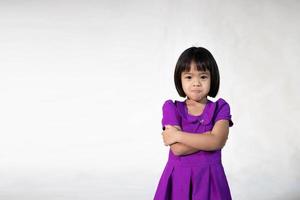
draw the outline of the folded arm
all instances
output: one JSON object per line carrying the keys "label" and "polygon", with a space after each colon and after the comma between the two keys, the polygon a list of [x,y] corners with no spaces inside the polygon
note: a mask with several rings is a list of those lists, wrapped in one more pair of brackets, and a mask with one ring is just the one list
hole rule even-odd
{"label": "folded arm", "polygon": [[218,150],[223,148],[227,140],[229,131],[229,121],[227,120],[218,120],[215,124],[211,132],[207,132],[211,134],[196,134],[180,131],[179,130],[178,138],[176,142],[178,142],[196,149],[200,150],[211,151]]}
{"label": "folded arm", "polygon": [[[188,145],[178,142],[171,144],[170,147],[173,153],[178,156],[179,155],[186,155],[194,153],[200,150],[200,149],[192,147]],[[180,131],[181,131],[181,127],[176,125],[173,127],[175,127]],[[204,134],[208,134],[211,132],[204,132],[206,133],[202,133]]]}

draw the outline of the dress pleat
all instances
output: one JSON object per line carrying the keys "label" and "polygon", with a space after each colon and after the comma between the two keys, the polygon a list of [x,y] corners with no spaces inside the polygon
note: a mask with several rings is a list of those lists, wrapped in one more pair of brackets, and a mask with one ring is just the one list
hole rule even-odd
{"label": "dress pleat", "polygon": [[171,176],[172,176],[172,198],[170,199],[175,200],[189,199],[190,195],[190,191],[191,175],[191,168],[187,167],[184,167],[176,166]]}

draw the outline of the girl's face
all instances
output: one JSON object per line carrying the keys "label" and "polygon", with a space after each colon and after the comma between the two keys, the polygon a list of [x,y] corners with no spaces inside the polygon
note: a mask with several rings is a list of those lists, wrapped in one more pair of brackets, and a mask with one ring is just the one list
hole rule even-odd
{"label": "girl's face", "polygon": [[181,77],[182,86],[185,93],[188,98],[195,101],[200,101],[207,97],[208,93],[209,93],[211,80],[210,74],[209,70],[203,71],[197,71],[197,68],[194,62],[191,63],[191,68],[189,72],[182,72]]}

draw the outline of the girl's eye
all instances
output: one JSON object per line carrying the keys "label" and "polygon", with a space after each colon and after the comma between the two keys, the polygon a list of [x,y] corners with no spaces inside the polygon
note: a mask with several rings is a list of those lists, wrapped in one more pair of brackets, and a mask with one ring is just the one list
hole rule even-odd
{"label": "girl's eye", "polygon": [[[208,77],[206,76],[201,76],[201,79],[206,79]],[[184,78],[188,79],[191,79],[191,76],[187,76]]]}

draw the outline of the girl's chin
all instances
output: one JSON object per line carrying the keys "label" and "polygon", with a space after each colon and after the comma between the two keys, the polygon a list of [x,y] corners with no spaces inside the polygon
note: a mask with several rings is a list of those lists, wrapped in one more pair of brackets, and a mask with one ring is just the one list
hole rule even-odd
{"label": "girl's chin", "polygon": [[200,101],[203,97],[198,95],[192,95],[191,94],[190,99],[196,101]]}
{"label": "girl's chin", "polygon": [[206,97],[206,96],[201,95],[197,94],[199,95],[192,94],[190,95],[189,96],[190,99],[195,101],[199,101]]}

